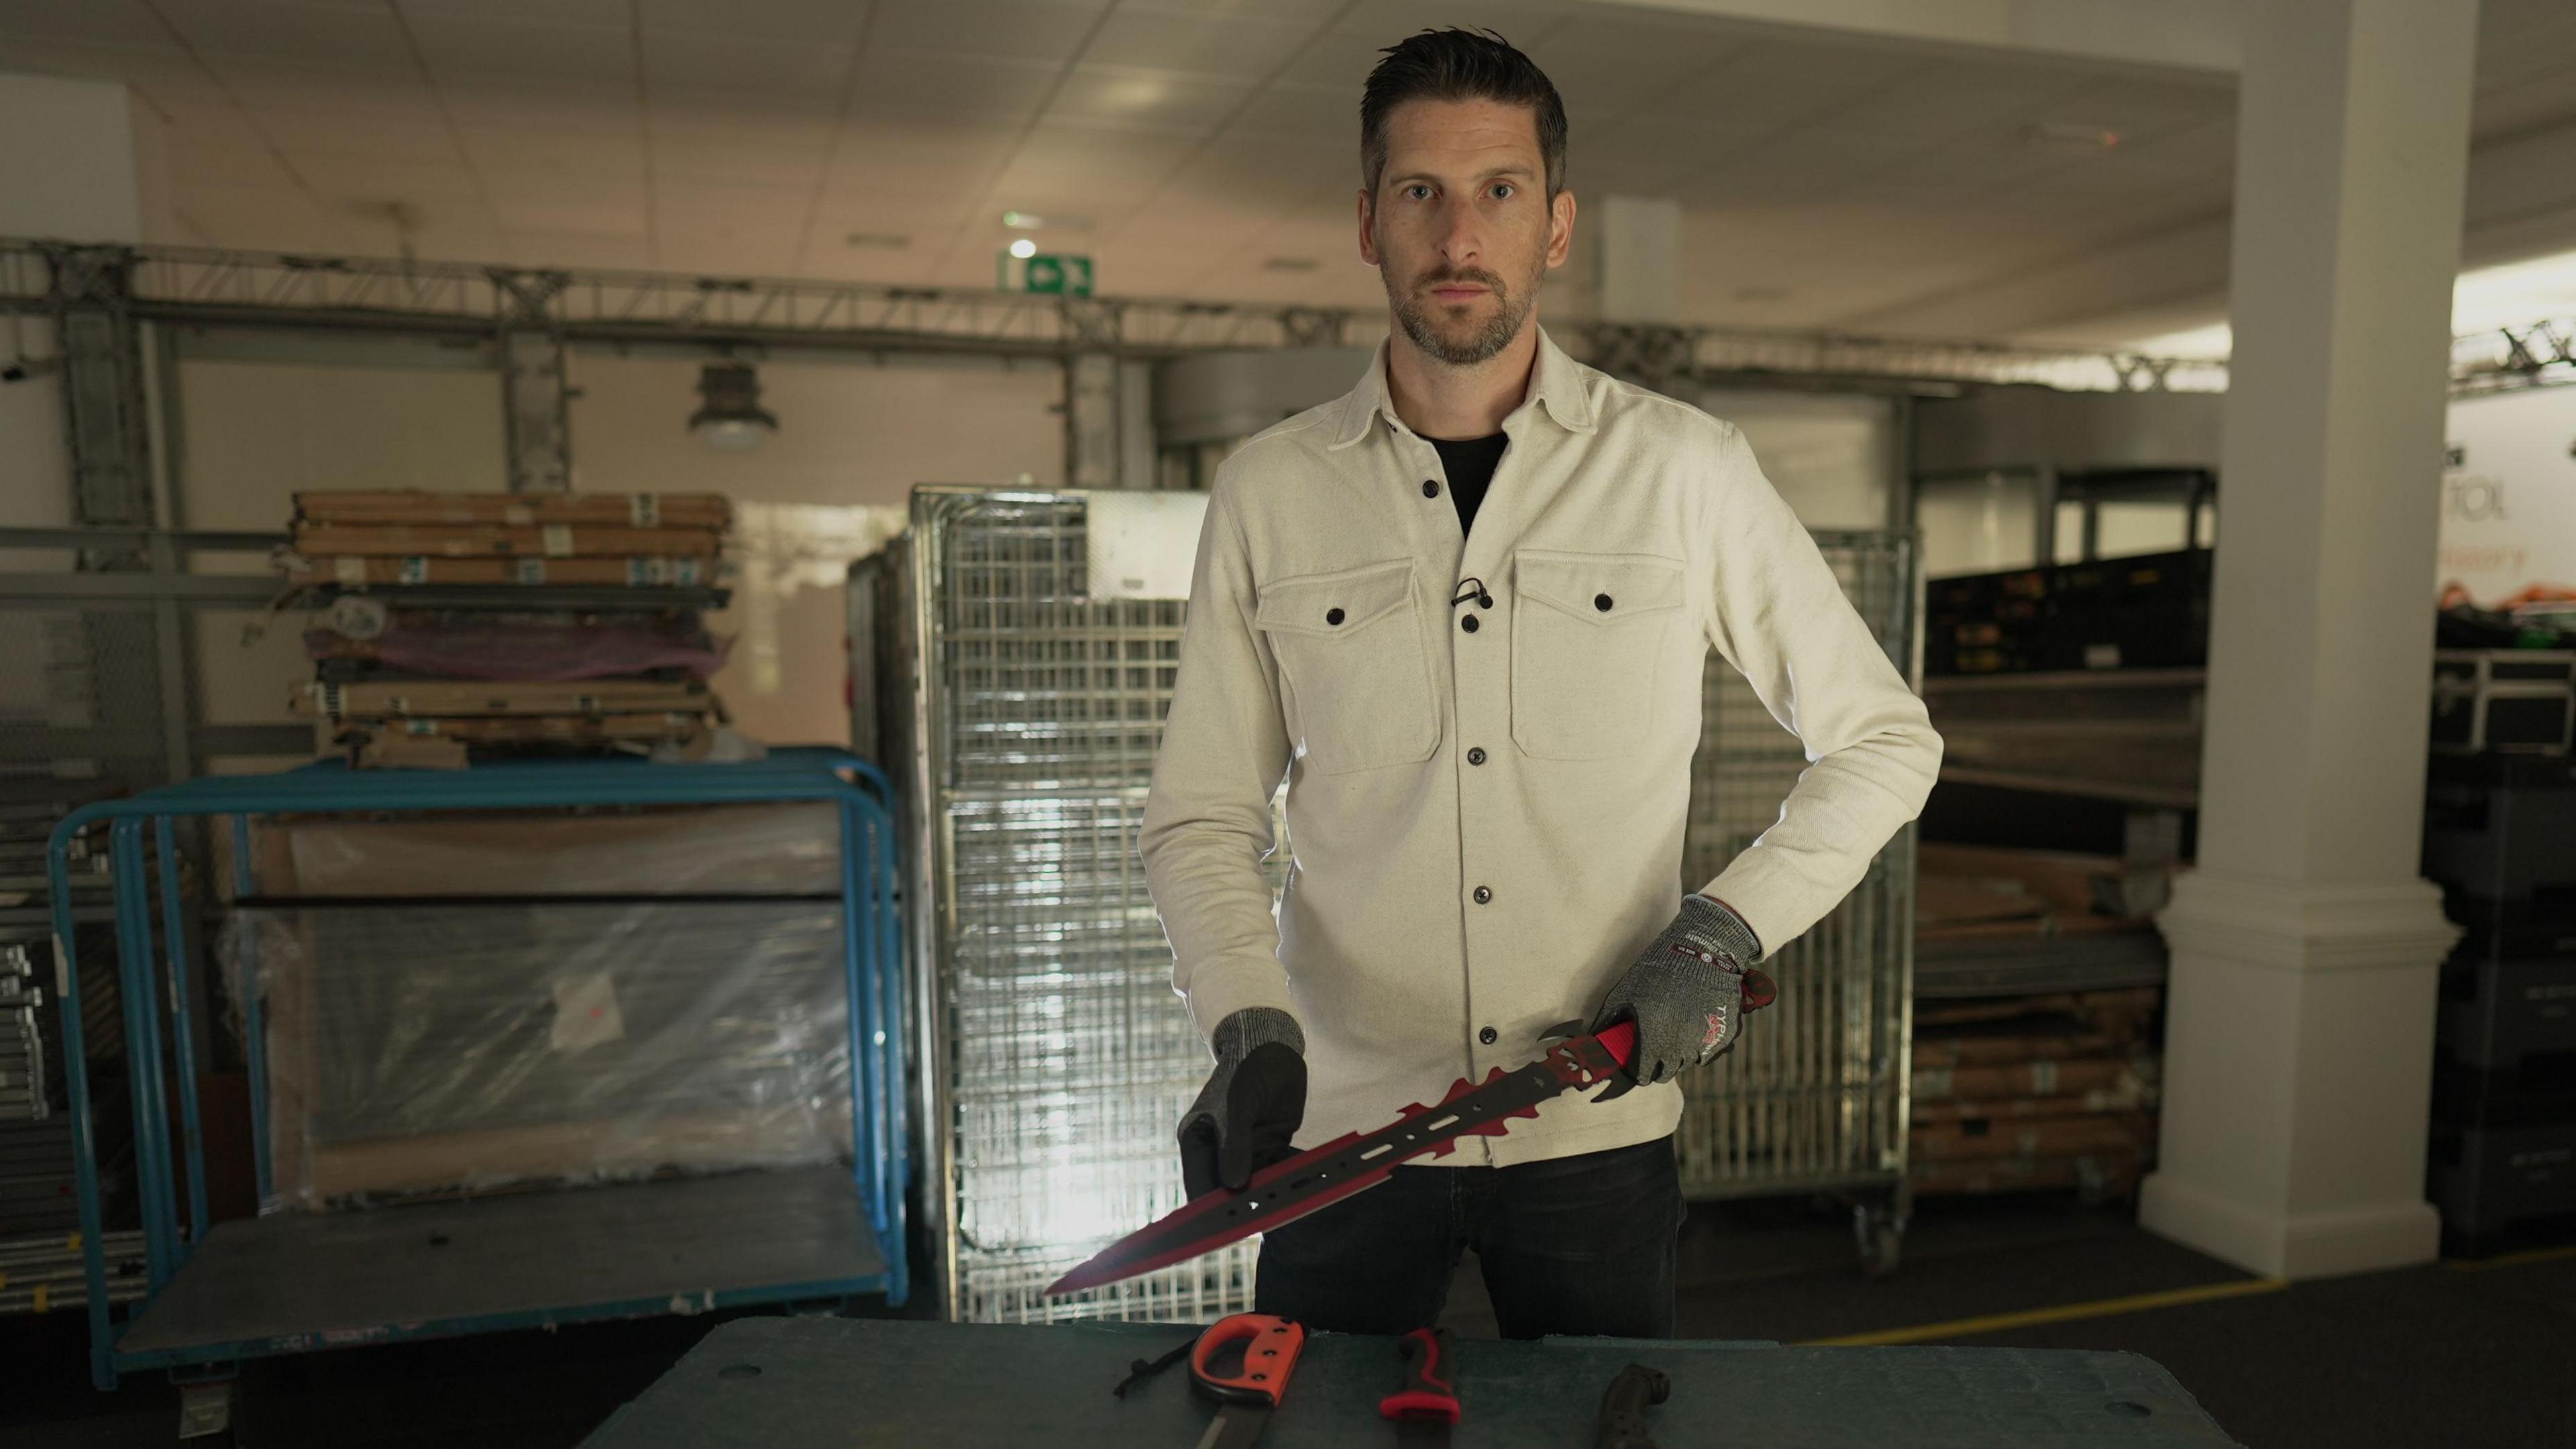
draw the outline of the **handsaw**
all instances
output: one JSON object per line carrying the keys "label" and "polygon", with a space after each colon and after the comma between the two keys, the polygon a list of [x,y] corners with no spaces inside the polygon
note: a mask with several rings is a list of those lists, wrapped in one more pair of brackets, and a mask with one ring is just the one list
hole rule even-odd
{"label": "handsaw", "polygon": [[1494,1068],[1480,1085],[1461,1078],[1436,1105],[1409,1104],[1395,1122],[1372,1133],[1349,1133],[1255,1172],[1243,1189],[1211,1191],[1115,1243],[1049,1286],[1049,1297],[1078,1292],[1174,1264],[1294,1220],[1380,1183],[1401,1163],[1427,1155],[1448,1155],[1462,1136],[1501,1136],[1515,1119],[1536,1118],[1541,1104],[1569,1090],[1609,1086],[1592,1100],[1620,1097],[1636,1084],[1623,1071],[1635,1048],[1635,1024],[1623,1021],[1592,1035],[1581,1022],[1566,1022],[1543,1033],[1541,1040],[1559,1040],[1543,1057],[1516,1069]]}

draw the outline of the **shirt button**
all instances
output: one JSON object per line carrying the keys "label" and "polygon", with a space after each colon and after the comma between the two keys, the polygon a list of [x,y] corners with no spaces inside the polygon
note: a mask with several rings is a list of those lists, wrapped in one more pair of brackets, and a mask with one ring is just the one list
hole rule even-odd
{"label": "shirt button", "polygon": [[1468,763],[1472,766],[1480,766],[1486,761],[1486,753],[1480,748],[1471,748],[1467,754]]}
{"label": "shirt button", "polygon": [[1326,617],[1327,625],[1336,626],[1342,623],[1345,617],[1345,612],[1340,608],[1336,607],[1328,610]]}
{"label": "shirt button", "polygon": [[1489,1026],[1482,1029],[1479,1034],[1479,1040],[1482,1044],[1490,1046],[1495,1044],[1499,1038],[1499,1032],[1494,1028]]}
{"label": "shirt button", "polygon": [[1439,485],[1436,480],[1427,479],[1421,484],[1424,498],[1436,498],[1439,493]]}
{"label": "shirt button", "polygon": [[1613,602],[1612,597],[1604,593],[1596,596],[1594,603],[1597,611],[1608,612],[1613,608]]}
{"label": "shirt button", "polygon": [[1477,632],[1479,625],[1478,617],[1472,613],[1463,617],[1461,623],[1462,630],[1469,633]]}
{"label": "shirt button", "polygon": [[1473,891],[1473,898],[1477,904],[1488,904],[1492,898],[1492,892],[1488,887],[1480,886]]}

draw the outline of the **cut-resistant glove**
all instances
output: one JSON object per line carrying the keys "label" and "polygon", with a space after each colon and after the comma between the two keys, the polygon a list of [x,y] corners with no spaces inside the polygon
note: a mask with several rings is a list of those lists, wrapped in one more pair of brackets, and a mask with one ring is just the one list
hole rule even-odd
{"label": "cut-resistant glove", "polygon": [[1295,1154],[1290,1140],[1301,1123],[1308,1085],[1302,1029],[1287,1012],[1271,1007],[1248,1007],[1229,1014],[1218,1025],[1210,1041],[1217,1060],[1212,1074],[1179,1125],[1178,1140],[1186,1191],[1192,1200],[1219,1187],[1240,1191],[1256,1171]]}
{"label": "cut-resistant glove", "polygon": [[1755,998],[1747,1002],[1747,972],[1763,955],[1757,935],[1733,910],[1715,899],[1695,893],[1685,897],[1677,917],[1615,984],[1594,1015],[1589,1028],[1597,1032],[1623,1020],[1634,1020],[1637,1041],[1628,1071],[1638,1084],[1659,1083],[1726,1053],[1736,1042],[1745,1010],[1769,1002],[1770,980],[1754,971]]}

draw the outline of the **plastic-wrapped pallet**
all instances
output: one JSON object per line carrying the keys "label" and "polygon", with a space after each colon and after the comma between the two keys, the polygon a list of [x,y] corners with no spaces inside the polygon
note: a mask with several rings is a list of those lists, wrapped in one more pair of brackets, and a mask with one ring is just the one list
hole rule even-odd
{"label": "plastic-wrapped pallet", "polygon": [[500,904],[311,904],[235,911],[228,965],[264,992],[272,1175],[278,1206],[314,1207],[352,1199],[828,1162],[850,1150],[849,1035],[839,903],[756,899]]}

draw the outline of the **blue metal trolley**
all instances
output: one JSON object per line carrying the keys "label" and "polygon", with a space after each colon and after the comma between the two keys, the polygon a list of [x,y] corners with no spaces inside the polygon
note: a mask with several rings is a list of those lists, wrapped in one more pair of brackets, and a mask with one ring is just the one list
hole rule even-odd
{"label": "blue metal trolley", "polygon": [[[793,748],[747,764],[653,764],[634,759],[497,763],[462,772],[360,771],[325,762],[278,774],[205,778],[78,808],[53,832],[48,859],[96,1385],[109,1390],[124,1371],[212,1365],[326,1347],[881,1293],[895,1306],[907,1298],[902,958],[889,784],[875,765],[839,749]],[[172,821],[193,816],[231,820],[236,897],[255,897],[248,818],[261,815],[764,803],[825,801],[838,806],[853,1122],[852,1164],[529,1192],[357,1212],[279,1212],[206,1230],[207,1190],[191,1026],[187,934]],[[107,1302],[101,1195],[66,874],[74,834],[107,821],[148,1292],[118,1323]],[[271,1191],[261,990],[241,993],[261,1197]],[[157,853],[162,972],[154,958],[154,882],[147,851]],[[184,1184],[176,1178],[166,1103],[176,1101]],[[177,1082],[163,1080],[165,1017]]]}

